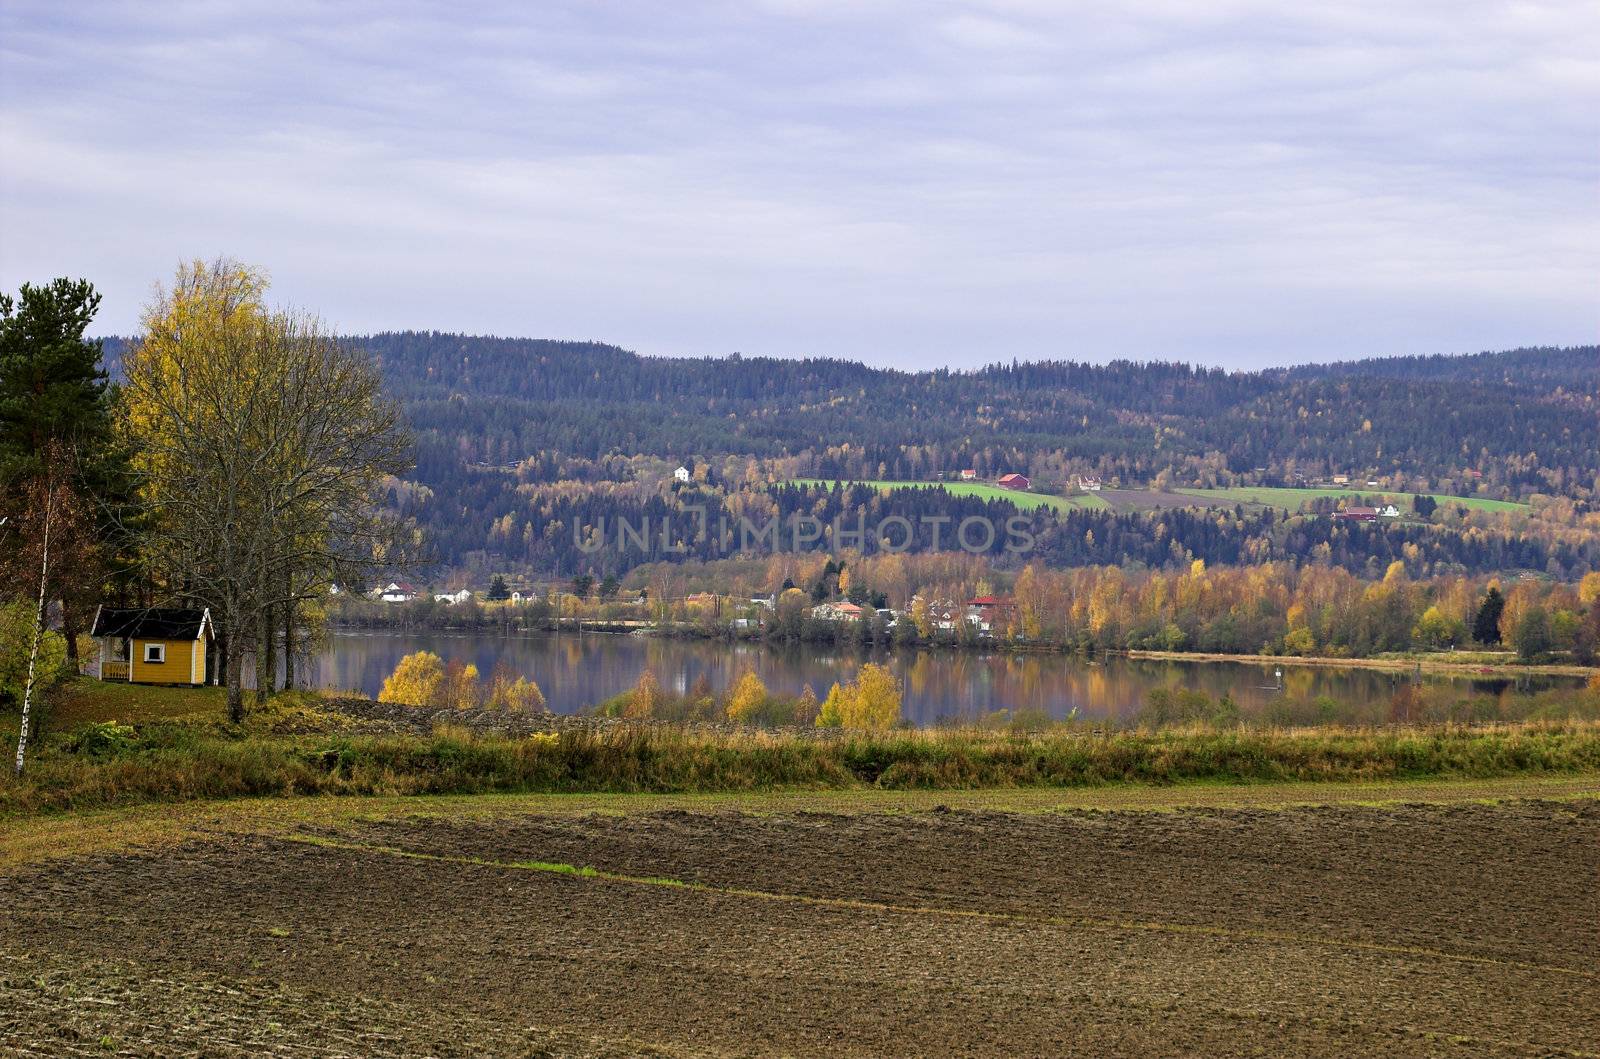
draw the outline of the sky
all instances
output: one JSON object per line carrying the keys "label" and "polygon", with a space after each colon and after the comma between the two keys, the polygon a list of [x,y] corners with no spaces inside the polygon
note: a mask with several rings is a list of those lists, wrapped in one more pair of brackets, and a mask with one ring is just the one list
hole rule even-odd
{"label": "sky", "polygon": [[1244,368],[1354,357],[1593,342],[1600,334],[1600,4],[1577,2],[1182,0],[1118,3],[904,0],[543,0],[537,3],[116,3],[0,1],[0,288],[62,275],[89,277],[105,295],[98,330],[130,334],[154,288],[183,259],[226,255],[267,270],[275,297],[351,333],[410,328],[606,341],[651,354],[829,355],[908,369],[1043,357],[1177,359]]}

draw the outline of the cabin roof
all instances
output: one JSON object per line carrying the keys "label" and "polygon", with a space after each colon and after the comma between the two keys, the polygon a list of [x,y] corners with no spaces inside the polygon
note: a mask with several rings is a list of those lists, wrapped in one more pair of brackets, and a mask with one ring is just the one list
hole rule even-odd
{"label": "cabin roof", "polygon": [[97,612],[91,632],[91,637],[186,640],[198,639],[209,620],[209,611],[202,609],[163,608],[111,608],[101,607]]}

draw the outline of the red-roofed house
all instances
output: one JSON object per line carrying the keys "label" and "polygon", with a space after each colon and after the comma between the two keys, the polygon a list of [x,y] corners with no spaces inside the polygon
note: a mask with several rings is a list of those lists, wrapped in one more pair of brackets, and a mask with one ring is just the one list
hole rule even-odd
{"label": "red-roofed house", "polygon": [[823,603],[813,608],[811,613],[814,618],[826,621],[860,621],[863,617],[863,608],[851,602],[839,602],[837,603]]}
{"label": "red-roofed house", "polygon": [[1030,480],[1027,476],[1013,472],[1000,477],[997,482],[1000,487],[1010,489],[1025,491],[1030,488]]}

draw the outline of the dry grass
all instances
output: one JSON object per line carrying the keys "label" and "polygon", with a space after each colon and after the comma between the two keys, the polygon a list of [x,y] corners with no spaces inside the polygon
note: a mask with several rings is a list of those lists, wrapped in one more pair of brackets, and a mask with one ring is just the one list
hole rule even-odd
{"label": "dry grass", "polygon": [[107,730],[92,728],[42,744],[23,780],[0,783],[0,815],[104,808],[121,805],[287,795],[386,795],[512,793],[675,793],[778,790],[1056,788],[1123,784],[1345,782],[1600,773],[1600,722],[1546,722],[1484,727],[1438,726],[1383,729],[1212,729],[1100,732],[923,731],[808,733],[614,726],[516,738],[442,729],[430,735],[275,735],[173,724]]}

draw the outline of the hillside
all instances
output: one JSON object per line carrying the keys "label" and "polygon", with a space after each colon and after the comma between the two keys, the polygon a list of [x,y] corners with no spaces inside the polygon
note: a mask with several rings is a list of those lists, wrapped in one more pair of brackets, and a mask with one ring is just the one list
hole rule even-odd
{"label": "hillside", "polygon": [[[764,508],[781,514],[817,499],[776,493],[771,483],[801,479],[923,482],[952,480],[969,467],[985,482],[1014,469],[1031,475],[1035,493],[1067,498],[1077,474],[1092,473],[1131,489],[1273,489],[1330,482],[1338,474],[1392,493],[1470,497],[1475,509],[1539,495],[1567,496],[1587,511],[1600,478],[1600,347],[1522,349],[1455,357],[1398,357],[1239,373],[1157,361],[998,363],[979,370],[904,372],[833,359],[645,357],[604,343],[392,331],[348,339],[372,352],[417,435],[415,486],[397,491],[393,501],[418,520],[446,565],[525,566],[560,574],[584,565],[584,555],[556,540],[603,518],[673,515],[682,498],[663,494],[663,482],[679,462],[699,468],[701,500],[745,510],[730,494],[754,489]],[[1075,533],[1102,531],[1092,548],[1040,525],[1054,562],[1160,560],[1164,543],[1212,561],[1233,561],[1254,531],[1205,529],[1196,540],[1175,541],[1175,512],[1154,511],[1130,528],[1103,512]],[[1585,541],[1546,547],[1522,538],[1454,545],[1431,532],[1418,545],[1463,568],[1582,568],[1591,561]],[[934,503],[976,505],[1003,516],[1020,508],[1037,519],[1067,516],[1064,504],[939,494]],[[1399,549],[1394,534],[1378,552],[1350,551],[1346,564],[1357,568]],[[124,342],[110,338],[105,349],[113,368]],[[882,502],[862,499],[860,510],[882,511]]]}

